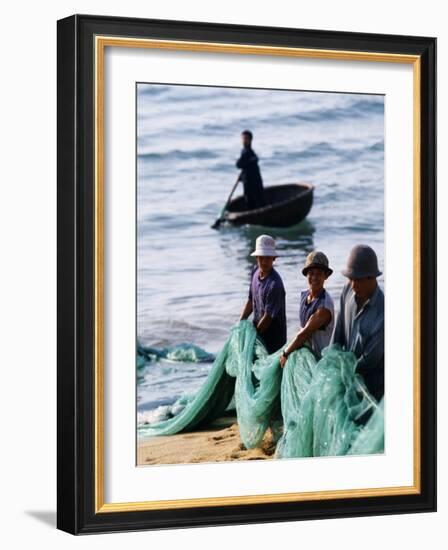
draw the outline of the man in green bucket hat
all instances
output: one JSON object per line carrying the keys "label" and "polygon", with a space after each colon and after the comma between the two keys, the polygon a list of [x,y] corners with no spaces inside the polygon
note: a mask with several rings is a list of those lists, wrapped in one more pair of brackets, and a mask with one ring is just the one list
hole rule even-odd
{"label": "man in green bucket hat", "polygon": [[356,372],[362,376],[369,391],[375,399],[380,400],[384,394],[384,294],[377,282],[377,277],[381,275],[375,251],[368,245],[357,245],[351,250],[346,267],[341,273],[349,280],[341,292],[340,309],[333,334],[331,344],[340,344],[343,349],[353,352],[358,358]]}

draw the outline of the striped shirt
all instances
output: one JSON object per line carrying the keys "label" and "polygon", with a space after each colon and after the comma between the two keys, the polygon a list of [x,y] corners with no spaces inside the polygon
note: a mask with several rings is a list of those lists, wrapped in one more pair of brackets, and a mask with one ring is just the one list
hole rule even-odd
{"label": "striped shirt", "polygon": [[364,304],[359,311],[354,292],[348,282],[342,292],[340,302],[340,309],[331,341],[332,344],[340,344],[343,349],[353,352],[358,359],[356,372],[362,375],[367,387],[374,397],[380,399],[384,393],[384,293],[378,285],[372,295]]}

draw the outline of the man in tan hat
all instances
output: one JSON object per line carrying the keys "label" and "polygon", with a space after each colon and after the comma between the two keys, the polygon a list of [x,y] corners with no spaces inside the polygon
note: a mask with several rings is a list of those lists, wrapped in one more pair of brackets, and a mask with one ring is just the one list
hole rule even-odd
{"label": "man in tan hat", "polygon": [[257,258],[257,263],[252,272],[248,298],[240,318],[247,319],[253,312],[253,321],[259,335],[269,353],[273,353],[282,347],[286,342],[286,320],[285,291],[282,279],[273,266],[274,262],[278,255],[275,244],[275,240],[269,235],[260,235],[256,241],[256,249],[251,255]]}
{"label": "man in tan hat", "polygon": [[377,278],[381,273],[378,268],[377,256],[374,250],[366,245],[357,245],[351,250],[347,263],[347,267],[341,272],[348,280],[341,294],[340,309],[332,338],[332,343],[341,345],[345,349],[353,352],[358,359],[356,372],[362,375],[369,391],[378,401],[384,394],[384,294],[377,282]]}
{"label": "man in tan hat", "polygon": [[315,251],[308,254],[302,273],[308,280],[308,290],[301,291],[299,314],[300,328],[295,338],[283,351],[280,361],[282,368],[286,363],[288,356],[297,349],[305,345],[311,349],[319,360],[322,349],[329,345],[334,327],[334,305],[331,297],[324,287],[325,280],[333,273],[326,255],[322,252]]}

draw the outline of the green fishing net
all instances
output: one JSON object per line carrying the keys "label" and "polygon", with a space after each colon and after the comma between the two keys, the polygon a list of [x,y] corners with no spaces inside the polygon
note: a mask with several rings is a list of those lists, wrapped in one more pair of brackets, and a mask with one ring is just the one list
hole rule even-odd
{"label": "green fishing net", "polygon": [[176,434],[182,431],[190,431],[201,426],[208,424],[223,414],[230,403],[234,394],[235,380],[226,372],[225,367],[231,345],[232,336],[226,342],[214,361],[213,365],[204,383],[194,397],[184,395],[171,407],[172,415],[176,408],[180,412],[169,419],[143,426],[139,430],[140,437],[147,437]]}
{"label": "green fishing net", "polygon": [[140,344],[137,345],[137,369],[146,366],[147,362],[163,358],[175,361],[180,361],[196,363],[205,362],[211,362],[214,360],[214,356],[201,348],[192,344],[185,343],[163,348],[159,348],[145,347]]}
{"label": "green fishing net", "polygon": [[282,458],[382,453],[384,448],[384,416],[383,401],[379,405],[367,390],[360,375],[356,374],[356,358],[353,353],[344,351],[336,346],[326,348],[319,362],[307,347],[292,352],[282,370],[279,363],[280,351],[269,355],[259,339],[252,323],[248,321],[241,321],[231,329],[229,337],[215,360],[206,380],[195,396],[188,398],[184,397],[178,414],[167,420],[146,426],[142,433],[143,437],[170,435],[183,431],[188,431],[206,425],[224,413],[234,397],[241,442],[248,448],[254,448],[260,445],[268,428],[274,426],[276,402],[280,399],[283,422],[282,434],[277,443],[275,457]]}
{"label": "green fishing net", "polygon": [[[281,402],[284,425],[284,433],[276,448],[276,457],[332,456],[350,454],[369,454],[383,451],[384,424],[382,410],[367,390],[360,375],[356,374],[356,358],[353,353],[343,351],[336,345],[323,350],[323,357],[317,362],[313,354],[306,347],[298,350],[290,355],[284,369],[281,390]],[[366,424],[361,421],[371,414]]]}

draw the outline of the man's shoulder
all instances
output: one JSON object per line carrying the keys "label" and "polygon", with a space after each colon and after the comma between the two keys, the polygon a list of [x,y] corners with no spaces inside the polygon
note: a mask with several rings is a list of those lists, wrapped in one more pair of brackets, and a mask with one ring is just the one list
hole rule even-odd
{"label": "man's shoulder", "polygon": [[375,300],[374,305],[375,307],[383,312],[384,310],[384,292],[381,287],[377,285]]}
{"label": "man's shoulder", "polygon": [[273,285],[284,287],[283,281],[280,275],[276,269],[274,268],[273,267],[270,279],[270,283]]}
{"label": "man's shoulder", "polygon": [[252,268],[251,275],[251,280],[253,280],[254,276],[258,273],[259,269],[258,265],[254,265]]}
{"label": "man's shoulder", "polygon": [[334,309],[334,302],[329,292],[325,289],[325,293],[323,302],[325,307],[327,307],[333,309]]}
{"label": "man's shoulder", "polygon": [[350,283],[351,282],[347,282],[342,289],[340,297],[340,302],[341,308],[352,307],[356,307],[355,295]]}
{"label": "man's shoulder", "polygon": [[354,294],[353,290],[351,286],[350,282],[346,282],[343,287],[341,293],[341,298],[343,298],[343,299],[350,296],[350,295]]}
{"label": "man's shoulder", "polygon": [[277,269],[273,267],[272,270],[272,275],[276,278],[280,280],[282,280],[280,273],[276,270]]}

